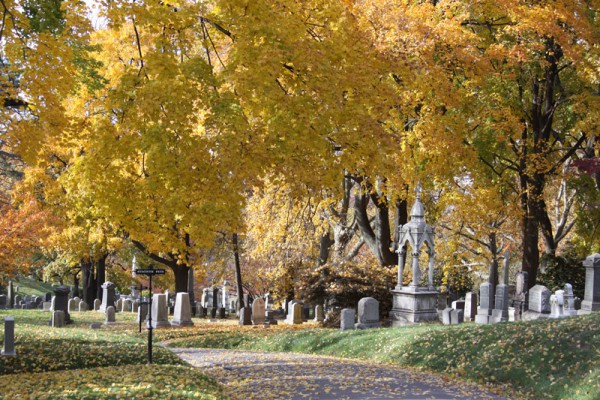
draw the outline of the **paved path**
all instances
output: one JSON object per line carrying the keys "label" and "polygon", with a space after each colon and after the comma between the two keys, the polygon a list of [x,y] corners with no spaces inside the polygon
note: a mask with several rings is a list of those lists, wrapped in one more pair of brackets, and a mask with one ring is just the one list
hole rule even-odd
{"label": "paved path", "polygon": [[227,395],[234,399],[283,399],[288,400],[311,399],[327,400],[358,399],[502,399],[474,386],[447,381],[438,376],[419,371],[391,366],[337,358],[286,353],[268,353],[231,350],[170,348],[173,352],[192,365],[201,368],[225,386]]}

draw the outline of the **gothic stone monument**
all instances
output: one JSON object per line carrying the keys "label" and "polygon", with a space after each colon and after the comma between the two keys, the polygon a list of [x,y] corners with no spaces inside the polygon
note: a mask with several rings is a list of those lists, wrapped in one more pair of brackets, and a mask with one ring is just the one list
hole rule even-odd
{"label": "gothic stone monument", "polygon": [[[393,326],[402,326],[412,323],[439,320],[436,308],[436,302],[438,293],[433,286],[434,229],[426,224],[424,216],[424,207],[420,200],[420,184],[416,189],[416,199],[411,211],[411,222],[398,227],[398,251],[399,255],[398,264],[398,285],[392,290],[393,300],[393,307],[390,314]],[[429,257],[428,274],[428,287],[421,286],[421,271],[419,265],[419,254],[424,244],[427,244]],[[412,260],[412,282],[407,286],[403,286],[402,280],[407,244],[410,244]]]}

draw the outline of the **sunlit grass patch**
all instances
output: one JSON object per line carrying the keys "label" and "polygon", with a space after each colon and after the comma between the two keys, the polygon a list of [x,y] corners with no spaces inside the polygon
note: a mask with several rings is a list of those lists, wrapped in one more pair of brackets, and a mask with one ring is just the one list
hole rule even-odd
{"label": "sunlit grass patch", "polygon": [[0,379],[0,393],[9,394],[11,399],[27,398],[46,399],[76,399],[89,398],[122,399],[144,398],[165,399],[195,398],[202,399],[224,399],[221,389],[214,380],[204,375],[198,370],[188,366],[164,365],[140,365],[136,366],[100,367],[81,370],[72,370],[56,372],[28,373],[20,374],[18,379]]}

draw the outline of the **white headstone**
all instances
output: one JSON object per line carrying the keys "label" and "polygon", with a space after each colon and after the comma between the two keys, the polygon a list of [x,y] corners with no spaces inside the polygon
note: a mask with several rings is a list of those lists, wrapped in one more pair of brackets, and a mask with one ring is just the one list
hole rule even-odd
{"label": "white headstone", "polygon": [[301,324],[303,323],[302,312],[302,304],[298,302],[291,302],[290,309],[288,314],[288,318],[286,319],[286,323],[291,324]]}
{"label": "white headstone", "polygon": [[315,307],[315,315],[314,322],[323,322],[325,318],[324,311],[324,309],[322,305],[318,305],[316,306]]}
{"label": "white headstone", "polygon": [[51,312],[52,302],[43,302],[43,306],[42,310],[45,312]]}
{"label": "white headstone", "polygon": [[542,285],[534,285],[529,292],[529,310],[540,313],[548,313],[551,311],[549,302],[551,294],[549,289]]}
{"label": "white headstone", "polygon": [[168,319],[167,296],[164,294],[154,294],[152,300],[151,316],[152,320],[152,328],[160,328],[170,326]]}
{"label": "white headstone", "polygon": [[79,311],[79,300],[76,300],[75,298],[68,300],[68,312],[71,313],[76,312],[74,311]]}
{"label": "white headstone", "polygon": [[185,292],[177,292],[174,310],[174,319],[171,321],[171,325],[178,326],[190,326],[194,325],[191,319],[191,306],[189,298],[189,293]]}

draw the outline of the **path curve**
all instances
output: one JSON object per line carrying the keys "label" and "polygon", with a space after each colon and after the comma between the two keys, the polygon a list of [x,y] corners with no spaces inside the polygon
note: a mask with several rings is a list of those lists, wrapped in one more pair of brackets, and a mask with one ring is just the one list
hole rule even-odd
{"label": "path curve", "polygon": [[276,353],[213,349],[170,348],[173,352],[193,366],[201,368],[226,387],[226,394],[232,399],[274,399],[297,400],[303,399],[336,400],[347,399],[351,400],[366,399],[503,399],[472,385],[461,382],[454,383],[439,376],[415,370],[379,364],[330,357],[288,353]]}

